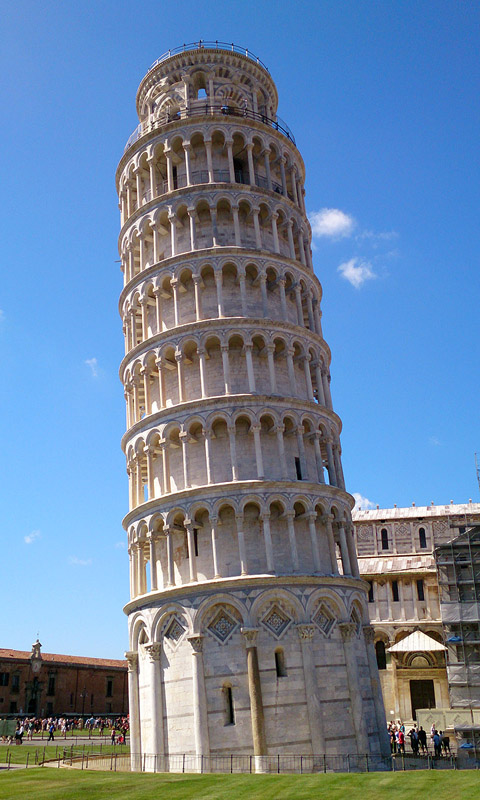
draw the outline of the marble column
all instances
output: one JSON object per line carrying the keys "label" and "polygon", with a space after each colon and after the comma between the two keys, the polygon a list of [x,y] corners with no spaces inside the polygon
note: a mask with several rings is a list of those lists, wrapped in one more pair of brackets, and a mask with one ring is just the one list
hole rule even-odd
{"label": "marble column", "polygon": [[257,639],[258,629],[248,628],[242,628],[241,631],[244,637],[247,656],[247,665],[251,720],[253,745],[255,760],[255,772],[263,772],[262,757],[267,755],[267,749],[262,692],[256,643]]}
{"label": "marble column", "polygon": [[326,749],[323,717],[318,685],[316,674],[316,670],[313,649],[313,642],[315,631],[315,626],[311,624],[300,624],[296,626],[299,637],[301,647],[305,690],[307,710],[312,746],[313,756],[325,754]]}
{"label": "marble column", "polygon": [[386,718],[381,687],[380,683],[374,643],[374,628],[370,625],[363,625],[364,640],[368,663],[372,690],[372,696],[375,709],[375,714],[381,755],[386,756],[390,756],[390,745],[386,725]]}
{"label": "marble column", "polygon": [[192,649],[192,671],[193,693],[192,704],[194,715],[194,726],[195,746],[198,763],[197,764],[197,771],[208,771],[208,758],[210,754],[210,749],[208,723],[207,697],[206,693],[203,658],[203,636],[200,634],[195,634],[187,637]]}
{"label": "marble column", "polygon": [[132,651],[126,651],[125,656],[127,661],[128,677],[129,713],[129,725],[131,765],[132,770],[138,770],[140,764],[141,754],[141,739],[140,718],[139,695],[138,662],[138,652]]}
{"label": "marble column", "polygon": [[270,513],[266,513],[260,516],[263,524],[263,530],[265,546],[267,565],[267,571],[273,574],[275,573],[274,559],[273,552],[271,535],[270,524]]}
{"label": "marble column", "polygon": [[364,715],[363,701],[359,678],[358,667],[358,659],[355,644],[357,639],[356,632],[356,624],[348,622],[339,624],[343,642],[345,658],[347,682],[351,705],[352,713],[352,720],[356,736],[357,750],[358,755],[362,755],[369,754],[370,750],[367,731],[366,722]]}
{"label": "marble column", "polygon": [[161,667],[161,643],[153,642],[144,646],[149,659],[150,669],[151,672],[149,681],[152,737],[152,753],[155,757],[155,762],[152,769],[156,772],[164,772],[164,749],[163,711],[162,692]]}

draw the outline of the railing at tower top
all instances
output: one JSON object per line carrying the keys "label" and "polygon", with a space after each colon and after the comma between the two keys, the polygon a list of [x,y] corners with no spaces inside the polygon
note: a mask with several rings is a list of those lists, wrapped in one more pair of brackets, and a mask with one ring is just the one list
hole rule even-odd
{"label": "railing at tower top", "polygon": [[273,128],[283,134],[296,146],[296,143],[293,134],[285,122],[278,117],[272,119],[263,114],[247,108],[239,108],[227,105],[210,105],[207,103],[204,105],[181,109],[175,112],[166,112],[146,122],[139,123],[139,124],[127,141],[124,152],[143,135],[172,122],[198,116],[208,116],[219,115],[241,117],[251,119]]}
{"label": "railing at tower top", "polygon": [[212,41],[199,40],[198,42],[186,43],[178,47],[169,50],[159,57],[149,68],[147,74],[159,64],[176,54],[187,51],[196,50],[207,49],[228,50],[245,56],[264,68],[269,73],[268,67],[254,54],[246,48],[234,44],[216,40]]}

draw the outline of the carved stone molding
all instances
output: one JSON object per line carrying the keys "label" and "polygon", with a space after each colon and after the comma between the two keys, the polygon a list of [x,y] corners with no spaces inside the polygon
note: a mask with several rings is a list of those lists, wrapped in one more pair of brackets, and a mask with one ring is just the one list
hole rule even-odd
{"label": "carved stone molding", "polygon": [[340,623],[339,626],[341,633],[343,641],[346,642],[352,641],[356,636],[356,631],[357,627],[355,623],[349,623]]}
{"label": "carved stone molding", "polygon": [[145,651],[149,657],[150,661],[154,662],[160,660],[162,651],[161,643],[154,642],[144,645]]}
{"label": "carved stone molding", "polygon": [[312,643],[315,631],[315,626],[312,624],[298,624],[296,627],[300,640],[311,642]]}
{"label": "carved stone molding", "polygon": [[258,628],[241,628],[241,632],[245,639],[246,647],[248,648],[257,646],[256,645],[258,633]]}
{"label": "carved stone molding", "polygon": [[138,663],[138,652],[134,651],[128,651],[124,654],[127,661],[128,673],[132,673],[137,671]]}
{"label": "carved stone molding", "polygon": [[188,640],[195,654],[200,654],[203,650],[203,635],[199,634],[195,634],[197,635],[192,635],[187,637]]}
{"label": "carved stone molding", "polygon": [[373,644],[374,640],[374,636],[375,632],[373,626],[369,625],[363,625],[363,631],[365,640],[367,644]]}

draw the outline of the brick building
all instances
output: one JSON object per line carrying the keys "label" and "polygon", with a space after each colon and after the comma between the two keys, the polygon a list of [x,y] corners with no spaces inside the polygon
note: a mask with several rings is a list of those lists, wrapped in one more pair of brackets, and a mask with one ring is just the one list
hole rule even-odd
{"label": "brick building", "polygon": [[41,717],[56,715],[78,716],[85,715],[119,715],[128,713],[127,669],[125,661],[54,654],[41,652],[41,644],[37,639],[30,652],[7,649],[0,649],[0,717],[15,714],[25,714]]}

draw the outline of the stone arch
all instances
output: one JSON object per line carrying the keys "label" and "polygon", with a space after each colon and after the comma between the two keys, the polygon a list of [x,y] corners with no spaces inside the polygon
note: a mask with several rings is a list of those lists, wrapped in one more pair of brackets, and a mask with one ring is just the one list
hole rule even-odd
{"label": "stone arch", "polygon": [[142,612],[136,612],[133,616],[130,622],[130,630],[129,645],[131,651],[138,652],[140,639],[142,631],[146,631],[145,632],[149,641],[149,627],[148,620],[143,616]]}
{"label": "stone arch", "polygon": [[253,602],[250,611],[250,616],[253,627],[258,627],[262,616],[269,607],[277,604],[284,609],[288,609],[292,617],[293,623],[296,624],[306,621],[305,614],[305,610],[299,599],[290,590],[277,587],[263,591]]}
{"label": "stone arch", "polygon": [[193,622],[193,633],[203,633],[205,629],[205,623],[209,621],[209,617],[213,616],[212,612],[218,607],[232,607],[238,615],[240,625],[248,627],[250,623],[249,615],[246,606],[239,600],[231,594],[225,593],[218,593],[203,600],[196,613]]}
{"label": "stone arch", "polygon": [[192,620],[187,610],[181,604],[171,600],[169,603],[161,607],[155,614],[153,618],[151,627],[152,633],[152,641],[156,642],[160,642],[171,618],[176,617],[180,619],[185,624],[186,634],[187,636],[191,634],[193,629]]}

